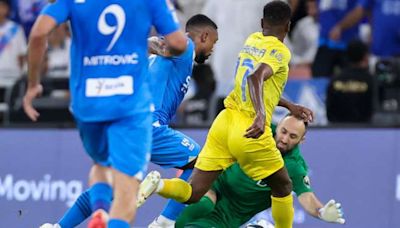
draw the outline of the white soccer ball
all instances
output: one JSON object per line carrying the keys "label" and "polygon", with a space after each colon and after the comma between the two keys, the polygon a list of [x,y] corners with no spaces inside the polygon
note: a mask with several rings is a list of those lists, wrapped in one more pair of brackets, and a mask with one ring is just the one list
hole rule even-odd
{"label": "white soccer ball", "polygon": [[60,228],[62,227],[58,224],[44,223],[46,224],[42,224],[39,228]]}
{"label": "white soccer ball", "polygon": [[274,225],[272,224],[268,221],[264,219],[260,219],[252,223],[247,225],[246,228],[274,228]]}

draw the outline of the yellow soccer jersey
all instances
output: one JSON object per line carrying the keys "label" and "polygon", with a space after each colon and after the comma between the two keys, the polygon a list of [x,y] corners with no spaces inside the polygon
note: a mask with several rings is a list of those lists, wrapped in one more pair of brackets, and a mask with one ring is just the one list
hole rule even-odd
{"label": "yellow soccer jersey", "polygon": [[234,89],[224,101],[225,107],[235,109],[247,113],[251,116],[255,116],[255,111],[251,99],[247,83],[247,77],[256,69],[259,64],[264,63],[268,65],[272,68],[273,74],[269,79],[264,82],[263,91],[264,89],[264,102],[266,114],[266,125],[269,127],[272,116],[274,110],[279,101],[288,77],[289,66],[288,66],[291,56],[289,49],[279,40],[273,36],[264,36],[261,32],[257,32],[250,35],[247,39],[244,46],[240,52],[237,63],[235,79],[235,85]]}

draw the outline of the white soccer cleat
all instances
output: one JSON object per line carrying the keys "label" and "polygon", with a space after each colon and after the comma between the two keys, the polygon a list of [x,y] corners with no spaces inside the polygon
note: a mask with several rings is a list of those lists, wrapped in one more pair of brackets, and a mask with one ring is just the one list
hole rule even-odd
{"label": "white soccer cleat", "polygon": [[137,206],[138,208],[144,204],[149,196],[153,194],[156,190],[160,181],[161,177],[160,173],[157,171],[151,171],[145,178],[140,185],[139,188],[138,196],[137,201]]}
{"label": "white soccer cleat", "polygon": [[174,228],[175,226],[175,221],[168,219],[161,215],[157,218],[150,224],[149,224],[148,228]]}
{"label": "white soccer cleat", "polygon": [[62,227],[58,224],[44,223],[46,224],[42,224],[39,228],[60,228]]}

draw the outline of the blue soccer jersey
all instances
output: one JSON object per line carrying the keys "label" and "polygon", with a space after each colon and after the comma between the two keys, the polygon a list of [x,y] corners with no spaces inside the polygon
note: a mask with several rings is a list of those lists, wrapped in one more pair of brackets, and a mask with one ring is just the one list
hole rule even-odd
{"label": "blue soccer jersey", "polygon": [[169,9],[166,0],[132,0],[128,1],[116,0],[100,1],[78,0],[57,0],[45,8],[41,13],[53,17],[58,24],[70,20],[72,29],[71,62],[71,70],[70,89],[72,97],[71,107],[75,117],[82,121],[103,121],[112,120],[147,111],[150,109],[151,98],[147,84],[148,68],[147,39],[152,24],[162,36],[178,30],[177,21]]}
{"label": "blue soccer jersey", "polygon": [[320,45],[329,46],[332,48],[344,49],[349,41],[358,37],[358,30],[359,26],[357,25],[343,32],[341,39],[338,41],[331,41],[329,38],[329,33],[333,27],[335,25],[344,18],[344,16],[354,8],[359,0],[318,0],[319,15],[320,31]]}
{"label": "blue soccer jersey", "polygon": [[362,0],[360,4],[362,7],[372,12],[372,52],[376,55],[382,57],[400,56],[400,28],[399,24],[400,18],[400,0]]}
{"label": "blue soccer jersey", "polygon": [[174,116],[178,107],[181,103],[188,89],[193,67],[194,53],[194,44],[188,37],[188,43],[186,51],[181,55],[176,57],[168,58],[160,56],[154,56],[150,57],[149,75],[149,79],[151,83],[154,104],[155,104],[154,120],[159,122],[162,125],[168,125],[171,120]]}

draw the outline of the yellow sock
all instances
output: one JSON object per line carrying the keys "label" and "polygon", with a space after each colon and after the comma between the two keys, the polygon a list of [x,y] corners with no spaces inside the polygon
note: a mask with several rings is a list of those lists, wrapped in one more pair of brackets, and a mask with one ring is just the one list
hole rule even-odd
{"label": "yellow sock", "polygon": [[293,220],[294,216],[293,199],[292,195],[290,193],[290,195],[280,198],[275,197],[271,196],[272,202],[272,216],[274,220],[275,224],[275,228],[292,228]]}
{"label": "yellow sock", "polygon": [[162,179],[163,183],[163,185],[159,191],[158,190],[158,194],[164,197],[169,199],[173,199],[179,202],[183,203],[189,200],[191,196],[192,192],[192,188],[190,184],[189,184],[183,180],[178,178],[174,178],[170,179]]}

